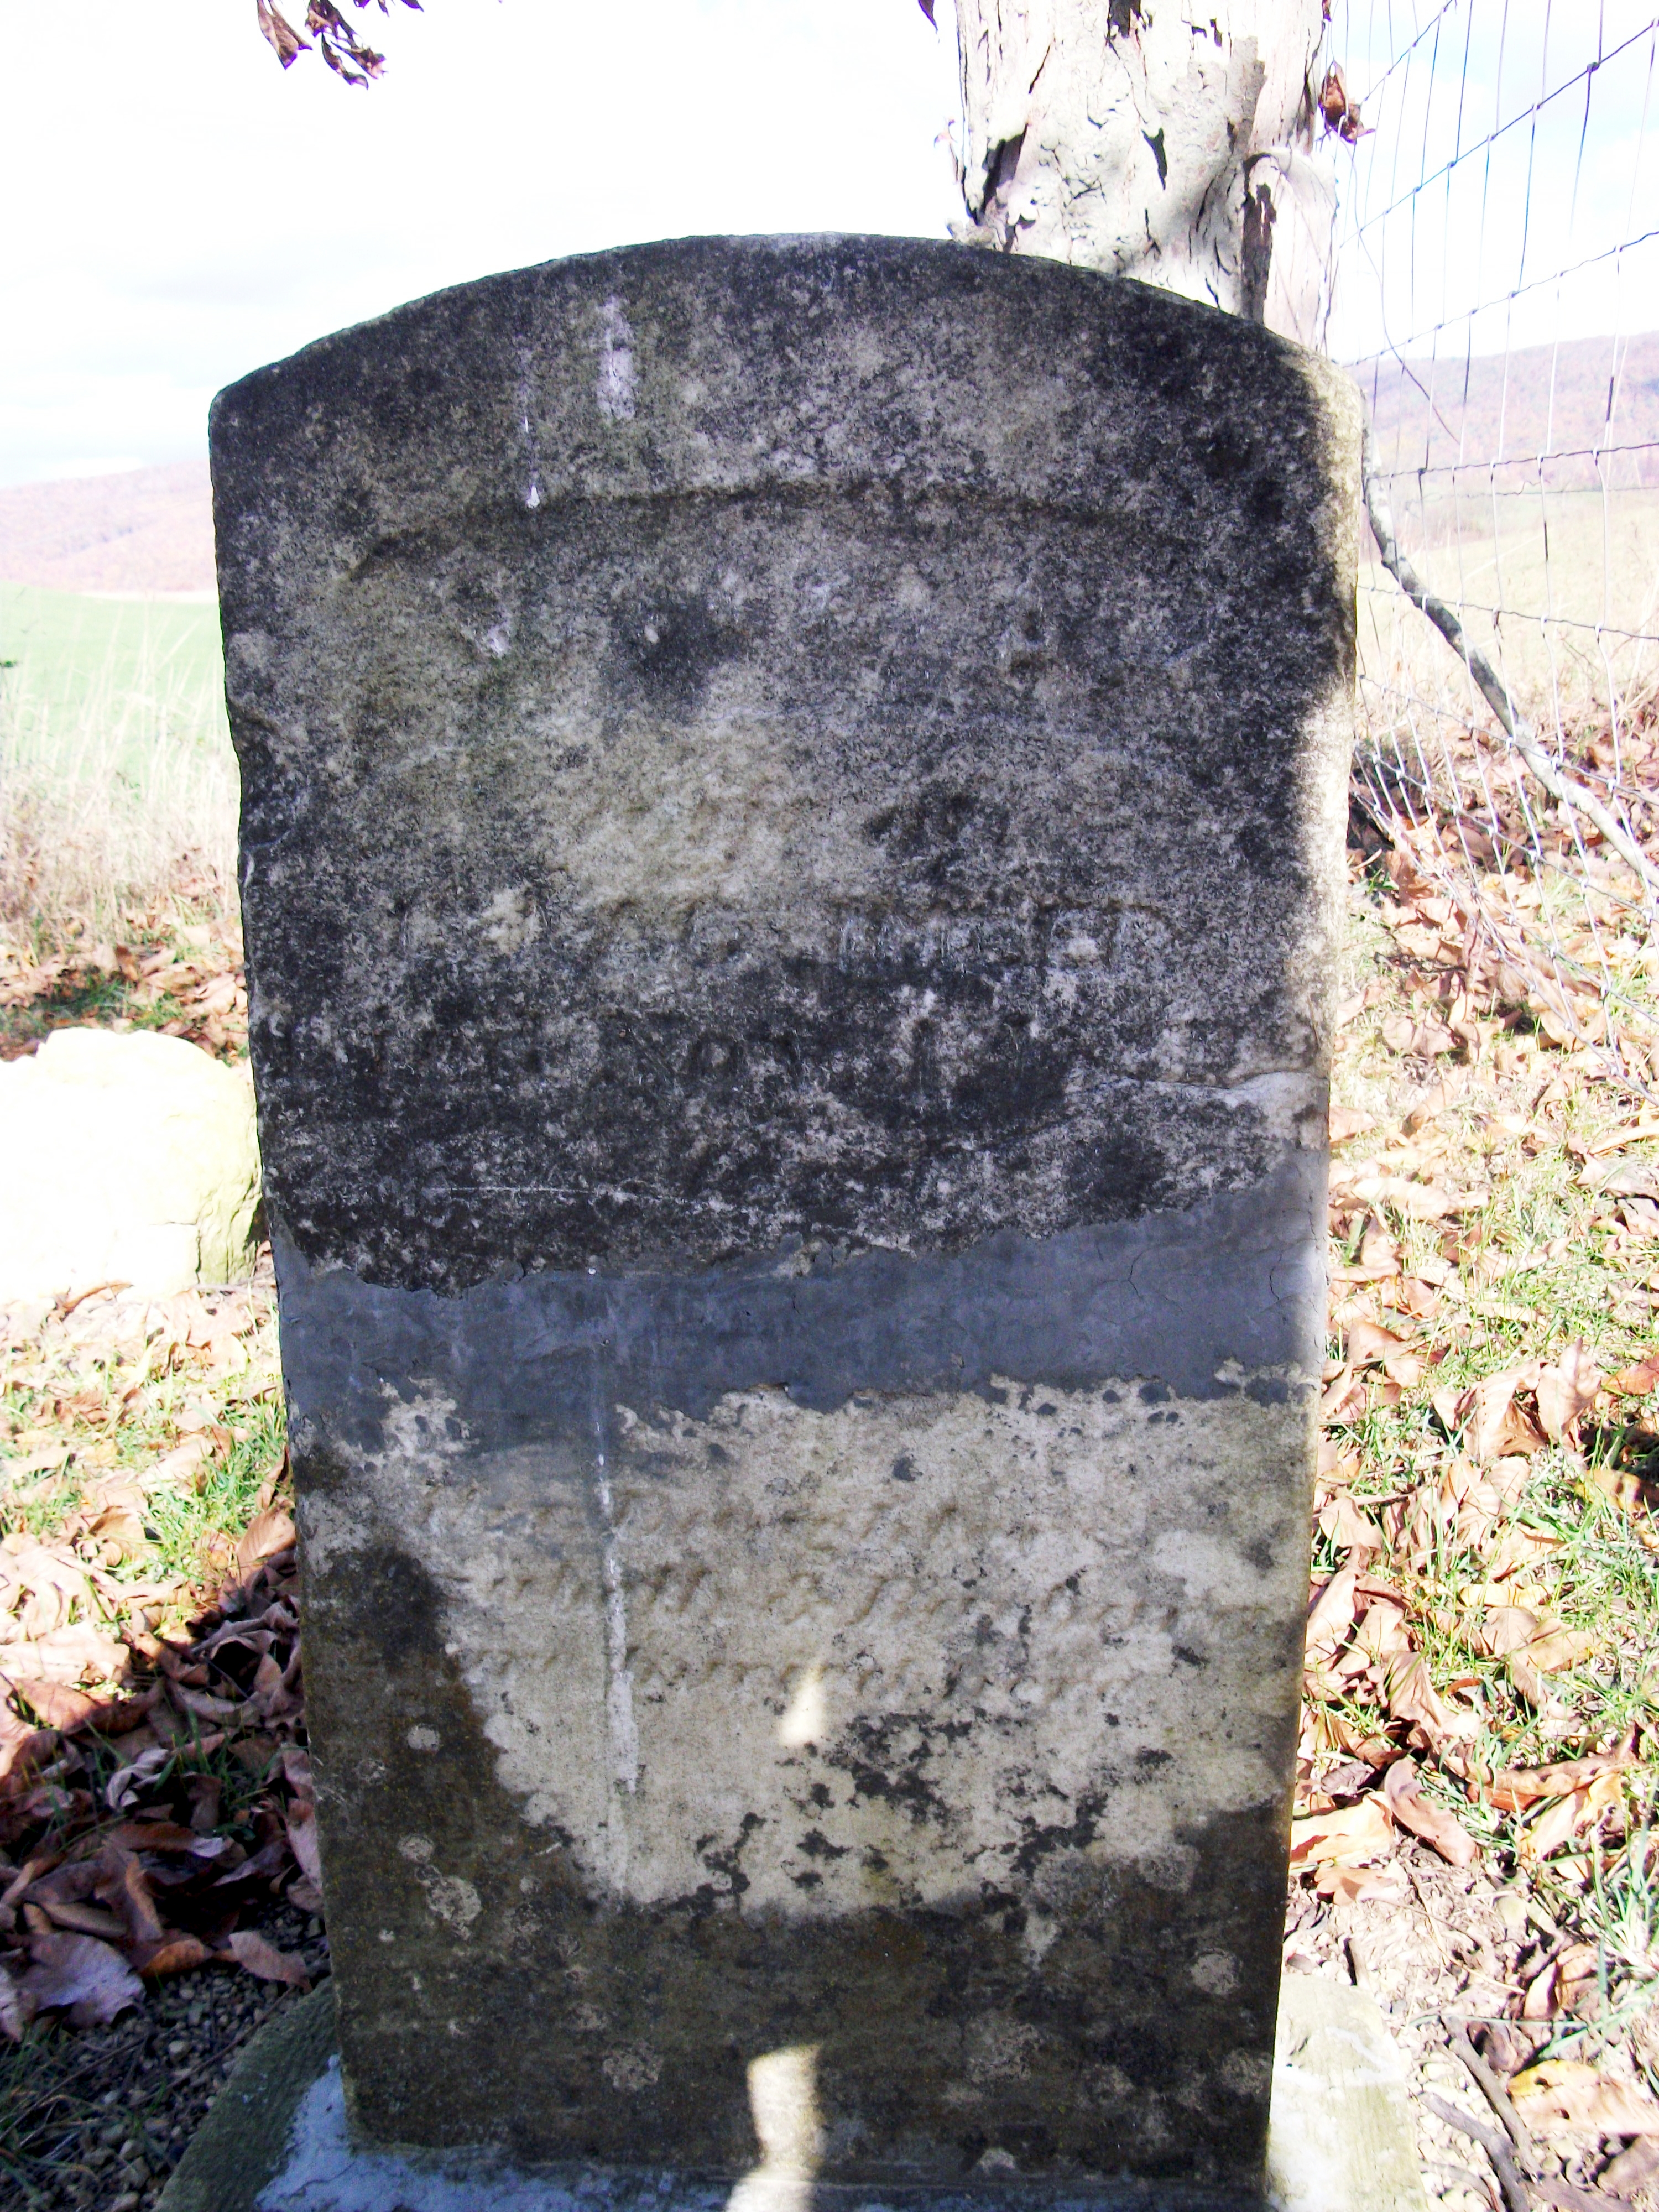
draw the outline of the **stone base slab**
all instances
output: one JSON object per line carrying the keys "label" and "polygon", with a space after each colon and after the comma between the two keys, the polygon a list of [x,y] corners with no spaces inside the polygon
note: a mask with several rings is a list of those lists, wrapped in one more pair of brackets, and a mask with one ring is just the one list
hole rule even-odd
{"label": "stone base slab", "polygon": [[[1009,2212],[1016,2205],[1048,2212],[1251,2212],[1231,2198],[1136,2182],[1083,2186],[1027,2184],[988,2174],[960,2189],[875,2190],[824,2186],[799,2173],[761,2167],[735,2183],[691,2177],[598,2171],[530,2176],[483,2161],[410,2160],[356,2148],[349,2140],[335,2037],[333,1986],[327,1984],[260,2030],[211,2107],[159,2202],[158,2212]],[[1376,2005],[1360,1992],[1312,1977],[1291,1977],[1283,1985],[1274,2065],[1267,2212],[1429,2212],[1417,2163],[1400,2057]]]}

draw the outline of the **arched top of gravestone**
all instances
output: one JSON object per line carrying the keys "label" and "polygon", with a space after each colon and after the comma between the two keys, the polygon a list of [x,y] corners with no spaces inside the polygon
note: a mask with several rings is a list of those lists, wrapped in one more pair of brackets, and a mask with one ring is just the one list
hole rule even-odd
{"label": "arched top of gravestone", "polygon": [[319,342],[228,388],[212,410],[216,505],[229,625],[264,585],[305,586],[283,556],[325,540],[337,569],[351,568],[410,532],[452,529],[471,509],[792,489],[799,494],[896,486],[907,498],[955,495],[1127,521],[1150,475],[1200,533],[1210,510],[1245,508],[1265,540],[1280,534],[1304,563],[1330,495],[1330,422],[1352,414],[1352,393],[1340,371],[1259,326],[1130,280],[929,240],[836,236],[672,240],[544,264],[441,292]]}
{"label": "arched top of gravestone", "polygon": [[951,1253],[1004,1231],[1041,1238],[1262,1186],[1321,1134],[1352,698],[1358,396],[1341,374],[1261,329],[1131,282],[943,243],[833,238],[649,245],[499,276],[415,303],[249,376],[215,403],[212,445],[228,705],[242,772],[243,896],[266,1191],[274,1224],[307,1259],[387,1286],[459,1291],[504,1271],[722,1264],[791,1243]]}

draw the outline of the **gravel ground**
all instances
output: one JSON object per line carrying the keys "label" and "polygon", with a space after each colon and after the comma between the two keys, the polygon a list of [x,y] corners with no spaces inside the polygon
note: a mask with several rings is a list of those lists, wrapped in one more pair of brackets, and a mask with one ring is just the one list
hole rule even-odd
{"label": "gravel ground", "polygon": [[[127,2012],[107,2027],[77,2033],[63,2026],[36,2032],[21,2049],[0,2046],[0,2140],[23,2193],[11,2199],[0,2172],[0,2202],[32,2212],[148,2212],[250,2035],[297,1994],[222,1966],[179,1975],[152,1987],[143,2009]],[[261,1923],[261,1931],[283,1949],[302,1951],[315,1974],[327,1973],[327,1944],[318,1923],[283,1907]]]}
{"label": "gravel ground", "polygon": [[[1430,2197],[1452,2212],[1494,2212],[1503,2203],[1497,2174],[1480,2142],[1448,2121],[1426,2101],[1431,2096],[1490,2134],[1499,2124],[1455,2045],[1461,2025],[1500,2080],[1531,2061],[1561,2026],[1503,2019],[1525,1976],[1564,1936],[1523,1884],[1497,1886],[1480,1867],[1456,1869],[1413,1843],[1397,1852],[1412,1892],[1405,1903],[1326,1904],[1309,1892],[1291,1892],[1285,1952],[1286,1972],[1314,1972],[1353,1982],[1378,2002],[1406,2063],[1420,2162]],[[1565,2212],[1659,2209],[1659,2148],[1582,2136],[1534,2142],[1526,2172],[1534,2205],[1556,2204]],[[1634,2082],[1659,2058],[1659,2006],[1625,2025],[1622,2033],[1581,2049],[1610,2078]]]}

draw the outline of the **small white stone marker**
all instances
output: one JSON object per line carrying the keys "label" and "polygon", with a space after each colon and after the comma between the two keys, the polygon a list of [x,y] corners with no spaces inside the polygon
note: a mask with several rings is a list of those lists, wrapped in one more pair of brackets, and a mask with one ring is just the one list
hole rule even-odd
{"label": "small white stone marker", "polygon": [[1419,2168],[1400,2053],[1374,2002],[1360,1991],[1315,1976],[1286,1975],[1281,1986],[1268,2151],[1268,2179],[1273,2212],[1428,2212],[1428,2203]]}

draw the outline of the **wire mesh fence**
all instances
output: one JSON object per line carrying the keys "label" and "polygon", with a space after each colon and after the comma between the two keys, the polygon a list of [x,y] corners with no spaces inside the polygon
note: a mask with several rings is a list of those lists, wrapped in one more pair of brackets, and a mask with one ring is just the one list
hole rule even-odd
{"label": "wire mesh fence", "polygon": [[1356,141],[1336,144],[1340,212],[1330,351],[1356,374],[1369,410],[1368,490],[1374,527],[1362,550],[1359,609],[1361,720],[1353,793],[1395,878],[1396,937],[1419,959],[1426,1033],[1455,1036],[1473,1006],[1505,1005],[1555,1043],[1659,1100],[1659,114],[1654,106],[1659,14],[1612,0],[1335,0],[1329,39]]}

